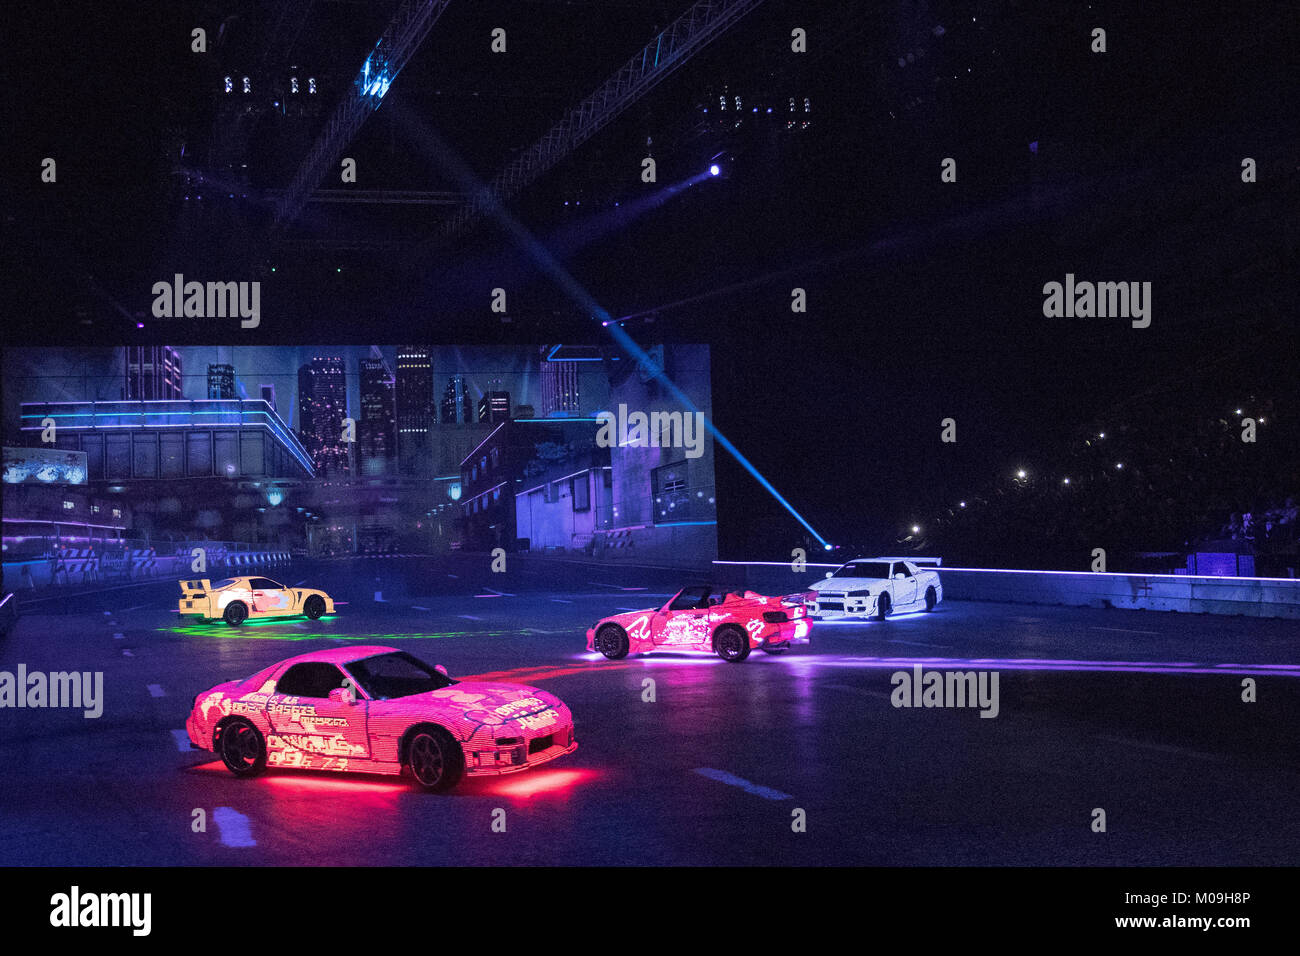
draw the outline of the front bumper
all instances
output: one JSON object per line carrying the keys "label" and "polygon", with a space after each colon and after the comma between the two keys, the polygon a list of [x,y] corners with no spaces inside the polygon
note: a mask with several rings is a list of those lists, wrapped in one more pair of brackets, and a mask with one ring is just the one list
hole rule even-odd
{"label": "front bumper", "polygon": [[518,744],[482,746],[469,743],[464,745],[466,776],[498,776],[523,771],[546,763],[575,751],[578,745],[573,733],[574,729],[570,726],[554,730],[549,734],[523,739]]}
{"label": "front bumper", "polygon": [[816,601],[806,606],[808,614],[824,620],[832,620],[844,618],[866,617],[876,614],[878,596],[856,597],[852,595],[819,595]]}

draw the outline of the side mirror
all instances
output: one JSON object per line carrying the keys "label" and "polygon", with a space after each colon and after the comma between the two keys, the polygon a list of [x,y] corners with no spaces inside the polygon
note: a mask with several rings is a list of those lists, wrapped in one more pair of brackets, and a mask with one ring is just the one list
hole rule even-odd
{"label": "side mirror", "polygon": [[329,694],[329,701],[336,703],[345,703],[354,706],[357,702],[355,694],[350,688],[339,687],[331,690]]}
{"label": "side mirror", "polygon": [[905,580],[905,573],[899,572],[894,575],[895,580]]}
{"label": "side mirror", "polygon": [[444,665],[438,664],[434,667],[435,670],[444,676],[449,676],[447,670]]}

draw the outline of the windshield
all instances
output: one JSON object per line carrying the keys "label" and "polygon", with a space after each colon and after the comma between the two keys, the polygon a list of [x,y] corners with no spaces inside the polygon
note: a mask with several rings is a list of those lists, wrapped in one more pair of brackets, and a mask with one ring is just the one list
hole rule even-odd
{"label": "windshield", "polygon": [[854,578],[889,579],[890,565],[886,562],[860,562],[845,565],[834,572],[832,578]]}
{"label": "windshield", "polygon": [[391,652],[352,662],[345,666],[362,688],[372,699],[381,700],[404,697],[441,689],[457,682],[405,652]]}
{"label": "windshield", "polygon": [[670,611],[700,609],[707,609],[710,605],[711,588],[707,586],[694,586],[685,588],[673,599],[669,607]]}

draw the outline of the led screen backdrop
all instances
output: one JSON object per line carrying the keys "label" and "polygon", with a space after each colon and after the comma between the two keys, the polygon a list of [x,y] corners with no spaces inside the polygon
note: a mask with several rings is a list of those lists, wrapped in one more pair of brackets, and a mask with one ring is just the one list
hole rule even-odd
{"label": "led screen backdrop", "polygon": [[[84,538],[92,516],[114,511],[131,516],[100,535],[166,549],[199,539],[303,550],[314,555],[493,550],[653,561],[701,567],[717,556],[713,444],[704,423],[711,415],[709,354],[706,346],[670,345],[652,349],[653,359],[696,407],[685,409],[665,390],[656,373],[605,348],[555,344],[517,347],[382,346],[9,349],[4,358],[5,557],[38,554]],[[86,486],[87,498],[67,501],[55,486],[68,482]],[[45,502],[35,490],[18,497],[11,484],[50,484]]]}

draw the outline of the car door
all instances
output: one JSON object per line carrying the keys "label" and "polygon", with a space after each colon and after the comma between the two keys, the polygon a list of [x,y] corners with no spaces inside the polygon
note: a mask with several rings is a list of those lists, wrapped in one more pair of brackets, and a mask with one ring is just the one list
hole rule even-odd
{"label": "car door", "polygon": [[692,646],[706,642],[709,634],[711,592],[707,587],[684,588],[667,606],[666,615],[655,638],[657,644],[665,646]]}
{"label": "car door", "polygon": [[[286,756],[280,763],[290,766],[339,767],[338,761],[369,756],[367,725],[369,703],[336,664],[309,660],[292,665],[279,679],[274,692],[267,701],[267,717],[273,731],[284,745]],[[330,699],[330,690],[350,687],[357,698],[355,703]]]}
{"label": "car door", "polygon": [[259,577],[250,579],[254,609],[259,614],[286,614],[293,612],[293,595],[291,590],[270,579]]}
{"label": "car door", "polygon": [[904,562],[894,562],[891,574],[891,591],[892,605],[895,609],[909,606],[915,603],[917,594],[917,583],[915,577]]}

